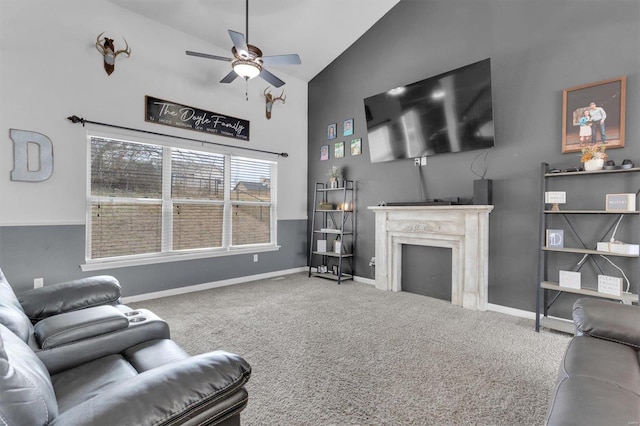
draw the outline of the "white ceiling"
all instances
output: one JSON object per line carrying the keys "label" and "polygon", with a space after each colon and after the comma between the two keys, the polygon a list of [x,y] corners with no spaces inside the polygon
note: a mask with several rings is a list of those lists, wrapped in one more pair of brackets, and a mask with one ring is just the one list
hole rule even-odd
{"label": "white ceiling", "polygon": [[[400,0],[251,0],[249,4],[249,42],[262,50],[265,56],[298,53],[303,65],[270,66],[269,70],[278,76],[284,73],[308,82],[341,54]],[[201,52],[230,58],[232,43],[226,30],[230,29],[246,34],[245,0],[107,0],[112,3],[178,30],[201,39],[213,45],[211,51]],[[219,67],[221,79],[230,67],[228,63],[206,59],[194,58],[194,60],[210,60],[212,67]],[[184,50],[201,50],[188,47]]]}

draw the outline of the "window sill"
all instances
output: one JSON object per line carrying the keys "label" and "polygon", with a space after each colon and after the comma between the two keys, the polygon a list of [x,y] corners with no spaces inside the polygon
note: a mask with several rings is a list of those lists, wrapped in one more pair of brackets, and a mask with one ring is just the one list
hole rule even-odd
{"label": "window sill", "polygon": [[133,259],[97,260],[89,261],[79,266],[82,271],[96,271],[108,269],[139,266],[189,260],[248,254],[253,254],[261,252],[278,251],[281,246],[269,244],[270,245],[258,245],[249,247],[237,248],[231,248],[227,250],[194,252],[186,253],[175,253],[140,257]]}

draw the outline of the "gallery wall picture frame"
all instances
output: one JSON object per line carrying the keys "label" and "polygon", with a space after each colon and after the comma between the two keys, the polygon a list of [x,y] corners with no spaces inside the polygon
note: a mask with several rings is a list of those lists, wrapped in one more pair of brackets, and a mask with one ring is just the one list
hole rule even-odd
{"label": "gallery wall picture frame", "polygon": [[322,145],[320,149],[320,160],[322,161],[329,160],[329,145]]}
{"label": "gallery wall picture frame", "polygon": [[346,119],[343,124],[343,136],[348,136],[353,135],[354,131],[354,122],[353,118],[349,118],[351,119]]}
{"label": "gallery wall picture frame", "polygon": [[607,148],[622,148],[625,144],[626,75],[611,79],[574,87],[563,90],[562,145],[562,153],[580,152],[586,146],[596,143],[604,143]]}
{"label": "gallery wall picture frame", "polygon": [[343,158],[345,155],[345,143],[346,142],[342,141],[340,142],[336,142],[334,145],[334,158]]}
{"label": "gallery wall picture frame", "polygon": [[352,156],[360,155],[362,153],[361,142],[361,138],[359,138],[351,140],[350,145],[350,152]]}
{"label": "gallery wall picture frame", "polygon": [[328,140],[335,139],[337,136],[337,123],[331,123],[333,124],[329,124],[327,128],[327,138]]}

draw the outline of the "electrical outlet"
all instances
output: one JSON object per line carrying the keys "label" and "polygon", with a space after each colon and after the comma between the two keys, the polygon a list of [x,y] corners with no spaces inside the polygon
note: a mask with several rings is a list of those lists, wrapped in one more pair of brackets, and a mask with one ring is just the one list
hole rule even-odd
{"label": "electrical outlet", "polygon": [[258,262],[258,254],[254,254],[253,257],[253,262]]}
{"label": "electrical outlet", "polygon": [[42,278],[34,278],[34,288],[39,288],[43,287],[44,281],[44,279]]}
{"label": "electrical outlet", "polygon": [[416,157],[414,160],[414,166],[420,166],[420,161],[421,161],[419,157]]}

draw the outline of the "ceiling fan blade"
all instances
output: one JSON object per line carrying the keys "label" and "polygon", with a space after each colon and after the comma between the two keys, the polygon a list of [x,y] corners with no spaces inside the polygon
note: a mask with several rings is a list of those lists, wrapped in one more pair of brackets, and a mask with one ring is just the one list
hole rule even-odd
{"label": "ceiling fan blade", "polygon": [[260,77],[262,78],[277,88],[278,88],[285,84],[285,82],[280,79],[273,74],[268,71],[263,67],[260,73]]}
{"label": "ceiling fan blade", "polygon": [[227,62],[232,61],[232,60],[233,59],[224,57],[208,54],[190,51],[186,51],[186,54],[192,56],[200,57],[205,58],[218,60],[227,61]]}
{"label": "ceiling fan blade", "polygon": [[248,49],[246,41],[244,34],[231,30],[227,30],[231,38],[235,48],[239,55],[244,56],[248,56]]}
{"label": "ceiling fan blade", "polygon": [[286,54],[288,55],[283,55],[263,56],[262,58],[263,64],[271,66],[272,65],[294,65],[301,64],[301,60],[298,54]]}
{"label": "ceiling fan blade", "polygon": [[232,70],[219,82],[222,83],[230,83],[235,80],[238,76],[238,74],[233,70]]}

